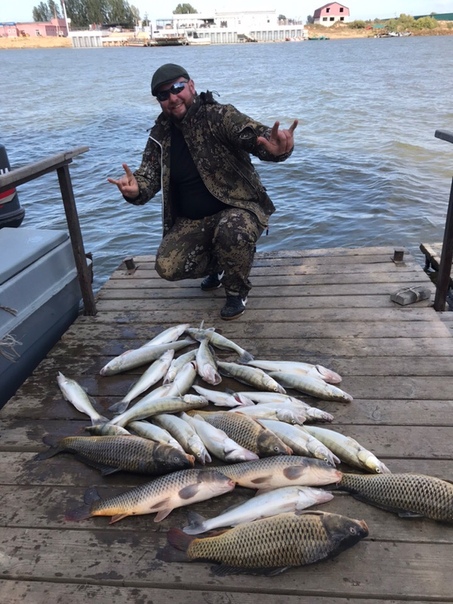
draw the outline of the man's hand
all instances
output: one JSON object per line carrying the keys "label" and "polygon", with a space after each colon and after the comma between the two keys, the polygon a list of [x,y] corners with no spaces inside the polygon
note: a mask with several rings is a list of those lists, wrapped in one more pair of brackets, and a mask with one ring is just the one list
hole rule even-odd
{"label": "man's hand", "polygon": [[261,145],[272,155],[277,156],[285,154],[290,152],[294,145],[294,138],[293,134],[298,124],[298,120],[295,120],[288,130],[279,130],[280,123],[277,120],[272,128],[269,140],[263,137],[257,137],[257,143]]}
{"label": "man's hand", "polygon": [[126,163],[123,163],[122,166],[125,171],[125,175],[124,175],[118,180],[111,178],[106,179],[112,184],[115,184],[123,195],[126,197],[133,198],[137,197],[139,194],[139,187],[136,179],[132,172]]}

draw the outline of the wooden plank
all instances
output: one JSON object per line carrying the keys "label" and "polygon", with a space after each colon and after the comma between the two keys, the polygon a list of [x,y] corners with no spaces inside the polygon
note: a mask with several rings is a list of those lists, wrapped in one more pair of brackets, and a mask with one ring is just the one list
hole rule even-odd
{"label": "wooden plank", "polygon": [[[361,399],[355,398],[351,405],[326,401],[312,401],[317,407],[328,411],[334,415],[334,425],[368,425],[390,424],[401,426],[442,426],[451,425],[453,416],[453,400],[427,400]],[[34,399],[34,389],[25,390],[16,396],[14,409],[6,405],[2,413],[2,421],[11,420],[33,420],[45,418],[49,420],[65,420],[69,422],[76,420],[88,423],[87,418],[61,397],[54,386],[49,386],[49,395]],[[103,397],[97,397],[92,401],[94,406],[98,411],[109,415],[108,406],[114,402],[119,402],[121,396]],[[300,399],[308,398],[299,394]]]}
{"label": "wooden plank", "polygon": [[[156,559],[152,552],[154,545],[161,548],[165,543],[165,535],[158,532],[156,543],[151,543],[148,532],[82,529],[59,531],[35,528],[17,528],[5,527],[2,536],[3,559],[2,578],[28,580],[34,574],[42,581],[53,581],[64,576],[71,581],[83,578],[91,583],[116,585],[172,588],[175,575],[186,589],[201,590],[214,579],[208,563],[165,563]],[[259,592],[274,592],[287,595],[312,594],[337,597],[345,595],[353,597],[403,597],[407,599],[450,598],[453,588],[453,578],[450,571],[449,548],[448,544],[428,543],[379,542],[366,539],[333,560],[311,566],[292,569],[271,584],[267,577],[234,576],[235,590]],[[231,577],[216,577],[216,588],[231,589]],[[378,559],[380,572],[368,573]],[[125,547],[133,549],[133,558],[125,553]],[[330,577],[327,583],[324,576],[328,569]]]}
{"label": "wooden plank", "polygon": [[[14,485],[0,486],[0,493],[2,504],[0,511],[0,526],[8,526],[12,528],[26,528],[30,526],[45,529],[79,529],[81,525],[77,522],[65,520],[64,515],[67,509],[78,507],[83,498],[85,489],[80,487],[64,486],[32,486],[18,487]],[[445,530],[445,525],[421,518],[402,519],[397,515],[363,503],[340,491],[333,490],[334,499],[317,507],[321,511],[339,514],[355,518],[364,518],[378,541],[396,541],[430,543],[453,543],[453,531]],[[153,515],[146,515],[125,519],[112,528],[115,532],[135,530],[148,532],[151,541],[159,533],[171,526],[185,526],[187,522],[187,509],[182,508],[173,511],[166,522],[156,523],[152,521]],[[233,493],[191,506],[191,510],[207,518],[213,518],[235,503],[244,503],[254,496],[254,492],[245,488]],[[96,520],[92,519],[82,525],[93,524],[92,530],[105,529],[105,519]],[[100,489],[103,496],[110,496],[123,491],[125,487]],[[21,506],[15,505],[19,494]]]}
{"label": "wooden plank", "polygon": [[[119,269],[99,296],[98,317],[80,317],[0,415],[0,526],[4,526],[0,559],[2,581],[0,589],[13,598],[27,597],[30,584],[36,585],[36,603],[45,598],[47,586],[55,586],[57,596],[84,602],[87,584],[94,598],[113,592],[112,601],[136,602],[134,597],[156,602],[203,601],[221,603],[256,601],[257,594],[264,601],[324,604],[452,601],[451,558],[453,535],[445,526],[425,519],[405,520],[339,493],[321,509],[367,520],[371,536],[333,561],[287,572],[277,579],[254,577],[213,577],[208,563],[165,564],[155,559],[156,552],[165,542],[166,529],[187,523],[187,509],[174,510],[162,523],[154,523],[152,515],[127,518],[111,526],[106,518],[94,518],[78,523],[65,521],[64,512],[81,505],[86,488],[96,486],[103,498],[149,481],[150,477],[121,473],[105,477],[67,453],[45,460],[34,460],[37,451],[44,450],[43,434],[80,433],[90,421],[63,399],[55,380],[58,370],[75,379],[92,395],[94,407],[110,418],[109,405],[120,400],[145,368],[106,378],[99,375],[99,369],[115,355],[144,343],[170,325],[185,322],[198,326],[202,320],[259,357],[317,362],[343,374],[342,387],[355,397],[350,405],[299,396],[335,414],[330,428],[351,436],[382,458],[393,472],[416,472],[453,480],[453,424],[451,331],[428,304],[399,307],[388,300],[396,288],[415,279],[431,284],[428,278],[408,253],[403,266],[392,263],[393,247],[360,250],[304,250],[257,255],[253,288],[246,314],[238,322],[222,323],[218,316],[225,292],[202,293],[196,281],[168,285],[156,278],[151,257],[138,257],[140,265],[133,276]],[[193,506],[194,511],[209,517],[253,495],[249,489],[236,488],[232,493]],[[217,388],[231,387],[245,391],[247,387],[227,378]],[[219,357],[235,359],[236,355],[221,351]]]}
{"label": "wooden plank", "polygon": [[[83,604],[110,604],[118,602],[122,604],[185,604],[189,602],[203,601],[209,604],[255,604],[257,596],[257,592],[230,591],[223,588],[221,592],[217,591],[214,586],[195,591],[184,588],[178,588],[178,584],[172,585],[172,589],[151,587],[141,588],[136,586],[130,587],[104,585],[95,585],[88,582],[82,583],[78,581],[71,583],[32,581],[0,581],[0,591],[5,602],[9,604],[49,604],[49,602],[59,602]],[[262,592],[258,596],[262,604],[363,604],[363,599],[336,598],[317,596],[267,594]],[[389,600],[375,599],[373,604],[383,604]],[[421,600],[412,602],[414,604],[422,604]]]}
{"label": "wooden plank", "polygon": [[[356,439],[366,448],[373,451],[380,458],[400,458],[448,459],[453,460],[453,426],[391,426],[383,424],[375,425],[340,425],[333,423],[328,428]],[[62,437],[72,435],[83,435],[85,426],[90,425],[90,421],[84,422],[61,420],[45,420],[35,419],[32,431],[26,421],[16,421],[0,420],[0,427],[5,435],[2,439],[0,450],[5,451],[31,451],[38,452],[48,448],[42,441],[43,436],[50,433],[54,437]],[[43,460],[41,464],[49,466],[53,463],[53,457],[49,460]],[[73,457],[71,454],[61,454],[65,456]],[[453,480],[453,463],[451,478],[447,478]]]}

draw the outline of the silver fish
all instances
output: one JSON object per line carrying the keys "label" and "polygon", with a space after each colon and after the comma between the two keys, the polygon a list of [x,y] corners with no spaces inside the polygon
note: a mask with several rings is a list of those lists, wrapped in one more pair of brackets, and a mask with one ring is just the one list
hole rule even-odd
{"label": "silver fish", "polygon": [[156,336],[145,344],[143,346],[163,344],[175,341],[190,327],[190,324],[181,324],[176,326],[168,328]]}
{"label": "silver fish", "polygon": [[197,351],[197,349],[193,349],[173,359],[167,372],[163,380],[163,384],[168,384],[174,381],[178,372],[182,369],[183,366],[190,362],[195,360]]}
{"label": "silver fish", "polygon": [[209,339],[203,336],[199,341],[200,343],[196,355],[196,365],[198,374],[203,380],[212,385],[217,385],[223,380],[217,370],[216,362],[209,346]]}
{"label": "silver fish", "polygon": [[333,454],[324,444],[303,430],[298,426],[291,425],[281,422],[277,422],[273,420],[259,420],[261,424],[272,431],[284,442],[292,449],[295,455],[309,456],[323,460],[333,466],[340,463],[340,459]]}
{"label": "silver fish", "polygon": [[234,363],[218,361],[217,364],[221,372],[232,377],[241,382],[260,389],[269,391],[278,392],[284,394],[285,390],[276,380],[260,369]]}
{"label": "silver fish", "polygon": [[197,368],[196,364],[193,360],[192,362],[186,363],[178,372],[174,380],[170,383],[166,385],[168,388],[168,393],[171,395],[177,395],[181,396],[185,394],[189,391],[192,386],[197,375]]}
{"label": "silver fish", "polygon": [[307,375],[295,374],[280,372],[270,372],[269,375],[286,388],[292,388],[300,391],[304,393],[321,399],[342,402],[351,402],[353,397],[341,389],[333,385],[327,383],[320,379]]}
{"label": "silver fish", "polygon": [[186,333],[196,340],[206,337],[210,340],[211,344],[215,347],[224,350],[231,350],[235,352],[239,355],[239,361],[242,363],[246,363],[254,358],[252,355],[233,341],[215,332],[214,328],[205,329],[199,328],[191,328],[186,330]]}
{"label": "silver fish", "polygon": [[185,339],[172,342],[154,345],[150,344],[139,348],[126,351],[113,359],[100,369],[100,375],[104,376],[108,376],[123,372],[141,366],[159,358],[165,352],[170,349],[178,350],[194,343],[192,339]]}
{"label": "silver fish", "polygon": [[341,376],[335,372],[318,364],[315,365],[303,362],[287,361],[259,360],[251,360],[248,364],[252,366],[260,368],[266,371],[281,371],[289,373],[294,373],[304,375],[309,375],[321,379],[330,384],[339,384],[342,380]]}
{"label": "silver fish", "polygon": [[230,508],[218,516],[210,519],[205,519],[189,509],[188,515],[190,524],[183,529],[185,533],[192,535],[210,531],[222,527],[233,526],[286,512],[301,511],[311,506],[330,501],[334,497],[332,493],[325,490],[300,486],[292,486],[277,489],[257,495],[244,503]]}
{"label": "silver fish", "polygon": [[150,439],[160,443],[169,445],[183,452],[185,452],[179,442],[171,436],[169,432],[158,426],[149,422],[137,420],[138,421],[133,421],[128,424],[129,428],[141,437]]}
{"label": "silver fish", "polygon": [[207,422],[199,415],[192,416],[182,413],[180,416],[192,426],[200,437],[209,452],[225,462],[237,462],[258,459],[258,455],[241,446],[229,437],[224,431],[219,429]]}
{"label": "silver fish", "polygon": [[239,406],[253,405],[254,403],[250,400],[246,402],[245,396],[244,399],[235,398],[232,393],[217,391],[205,388],[199,386],[194,384],[192,387],[197,393],[205,397],[210,402],[216,406],[231,407],[231,408]]}
{"label": "silver fish", "polygon": [[279,404],[272,406],[263,404],[251,406],[230,409],[230,412],[245,414],[258,420],[263,419],[275,420],[291,424],[304,424],[307,418],[304,410],[295,410],[283,404]]}
{"label": "silver fish", "polygon": [[109,420],[94,409],[88,396],[84,389],[74,380],[66,377],[60,372],[57,374],[57,382],[63,397],[75,407],[79,411],[89,416],[93,425],[106,423]]}
{"label": "silver fish", "polygon": [[234,394],[241,398],[244,396],[248,399],[258,404],[274,405],[281,404],[285,404],[290,405],[295,408],[305,410],[307,416],[307,420],[316,421],[330,422],[334,419],[333,415],[315,407],[310,406],[305,402],[292,396],[285,394],[266,392],[257,392],[238,392]]}
{"label": "silver fish", "polygon": [[96,516],[111,516],[110,524],[129,516],[156,513],[154,521],[159,522],[168,516],[173,509],[215,497],[233,490],[235,483],[224,475],[214,470],[205,470],[187,469],[189,470],[177,471],[160,477],[118,495],[102,500],[95,491],[90,490],[86,493],[85,500],[86,505],[78,509],[70,511],[66,515],[67,520],[77,521]]}
{"label": "silver fish", "polygon": [[125,410],[131,401],[155,384],[165,376],[168,370],[174,355],[174,349],[170,349],[152,363],[139,379],[130,389],[122,401],[125,405],[121,412]]}
{"label": "silver fish", "polygon": [[336,455],[344,462],[356,467],[376,473],[390,473],[390,470],[371,452],[366,449],[354,439],[343,435],[335,431],[323,428],[311,426],[306,426],[303,429],[323,443]]}
{"label": "silver fish", "polygon": [[194,455],[198,462],[202,464],[210,463],[212,460],[206,447],[194,428],[188,422],[177,416],[169,414],[160,414],[153,418],[153,423],[166,430],[178,441],[186,452]]}
{"label": "silver fish", "polygon": [[183,397],[173,396],[167,396],[163,398],[149,400],[145,398],[138,402],[132,407],[111,420],[109,424],[119,425],[124,427],[132,421],[142,419],[163,413],[174,413],[185,410],[204,407],[208,405],[208,401],[204,397],[191,395],[184,395]]}
{"label": "silver fish", "polygon": [[93,426],[86,426],[85,430],[89,432],[90,434],[98,436],[127,435],[131,433],[123,427],[119,426],[113,425],[108,421],[104,422],[106,423],[91,425]]}

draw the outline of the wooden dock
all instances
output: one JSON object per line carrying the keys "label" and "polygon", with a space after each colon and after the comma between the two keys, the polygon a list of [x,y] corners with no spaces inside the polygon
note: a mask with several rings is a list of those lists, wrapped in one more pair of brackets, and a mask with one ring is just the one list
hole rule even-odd
{"label": "wooden dock", "polygon": [[[367,521],[369,537],[332,560],[291,570],[276,577],[234,576],[216,577],[209,563],[163,563],[154,554],[165,544],[167,529],[186,525],[186,509],[174,510],[162,523],[153,523],[153,515],[130,517],[110,526],[105,516],[76,523],[64,520],[65,511],[81,505],[86,488],[96,486],[103,497],[148,481],[146,477],[122,473],[102,478],[100,474],[67,454],[36,462],[33,456],[44,448],[43,435],[81,433],[89,422],[62,398],[55,379],[58,371],[78,381],[94,399],[96,408],[109,416],[108,407],[122,398],[141,371],[101,378],[98,370],[113,356],[140,345],[170,325],[187,322],[197,326],[203,321],[261,358],[302,360],[327,366],[343,375],[342,388],[355,398],[351,404],[315,402],[336,416],[331,427],[356,439],[385,462],[393,472],[419,472],[453,481],[453,340],[451,332],[431,306],[435,289],[421,267],[423,262],[406,254],[402,263],[392,262],[393,248],[339,249],[258,253],[252,275],[253,288],[245,316],[233,322],[222,322],[218,316],[224,292],[202,293],[197,282],[167,283],[156,276],[151,257],[135,258],[136,270],[120,267],[97,295],[98,316],[81,316],[4,409],[0,411],[0,601],[6,604],[94,603],[99,604],[177,604],[202,602],[212,604],[335,604],[453,602],[453,527],[422,519],[408,520],[359,502],[347,495],[339,495],[320,508]],[[240,487],[228,494],[192,507],[208,518],[254,494]],[[432,299],[400,307],[389,296],[402,289],[422,285],[432,289]]]}

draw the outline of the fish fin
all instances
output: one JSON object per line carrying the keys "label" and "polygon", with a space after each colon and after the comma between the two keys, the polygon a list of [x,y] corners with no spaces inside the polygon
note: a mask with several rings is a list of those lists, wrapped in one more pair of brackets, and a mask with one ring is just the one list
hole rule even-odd
{"label": "fish fin", "polygon": [[109,466],[96,461],[78,453],[75,453],[74,456],[76,459],[84,463],[89,466],[94,468],[100,471],[103,476],[111,474],[117,472],[122,468]]}
{"label": "fish fin", "polygon": [[186,552],[189,546],[195,537],[188,535],[178,528],[173,527],[167,533],[167,541],[171,546],[177,550],[181,551]]}
{"label": "fish fin", "polygon": [[295,480],[299,478],[306,470],[306,469],[305,465],[300,464],[302,465],[294,466],[290,466],[284,469],[283,473],[286,478],[290,480]]}
{"label": "fish fin", "polygon": [[85,504],[85,505],[79,507],[75,509],[69,510],[65,513],[65,521],[79,521],[87,519],[91,517],[91,506]]}
{"label": "fish fin", "polygon": [[419,518],[424,517],[424,515],[420,513],[417,513],[404,510],[406,511],[400,511],[398,512],[398,516],[402,518]]}
{"label": "fish fin", "polygon": [[122,514],[116,514],[111,517],[109,524],[113,524],[130,515],[131,514],[124,513]]}
{"label": "fish fin", "polygon": [[206,519],[201,515],[193,511],[189,510],[188,513],[188,520],[189,524],[183,528],[183,532],[190,535],[196,534],[204,532],[203,525]]}
{"label": "fish fin", "polygon": [[254,360],[254,356],[250,353],[249,352],[244,350],[242,354],[240,356],[238,360],[239,360],[239,363],[246,364],[253,360]]}
{"label": "fish fin", "polygon": [[185,552],[175,549],[171,544],[166,544],[165,546],[156,552],[156,559],[166,562],[189,562],[191,561],[188,557]]}
{"label": "fish fin", "polygon": [[283,567],[261,568],[251,568],[235,567],[224,564],[219,564],[221,565],[211,567],[211,572],[217,576],[224,576],[232,574],[246,574],[251,575],[270,576],[274,576],[280,574],[284,572],[291,567],[287,566]]}
{"label": "fish fin", "polygon": [[101,499],[97,490],[96,487],[90,487],[85,491],[84,498],[84,505],[72,510],[68,510],[65,515],[65,519],[71,521],[78,521],[82,520],[87,519],[91,516],[91,511],[93,503]]}
{"label": "fish fin", "polygon": [[179,497],[184,500],[188,500],[195,496],[199,489],[199,484],[195,483],[182,488],[178,493]]}
{"label": "fish fin", "polygon": [[121,401],[119,402],[114,404],[109,407],[109,411],[110,411],[116,414],[120,414],[124,412],[128,407],[129,406],[129,402]]}
{"label": "fish fin", "polygon": [[328,383],[333,384],[338,384],[342,382],[342,377],[337,373],[321,365],[315,365],[315,367],[318,372],[323,380]]}
{"label": "fish fin", "polygon": [[[252,484],[257,485],[263,484],[264,485],[268,485],[270,480],[272,479],[272,473],[268,475],[259,477],[252,480],[251,481]],[[268,490],[272,487],[269,487],[263,486],[263,489]]]}
{"label": "fish fin", "polygon": [[109,419],[104,416],[100,415],[98,418],[94,419],[92,419],[92,426],[96,426],[104,424],[109,422]]}
{"label": "fish fin", "polygon": [[171,508],[166,508],[159,511],[154,518],[154,522],[159,522],[164,519],[172,512],[174,508],[170,507]]}

